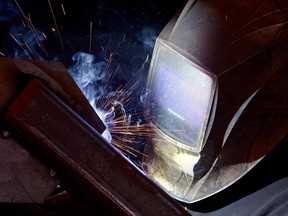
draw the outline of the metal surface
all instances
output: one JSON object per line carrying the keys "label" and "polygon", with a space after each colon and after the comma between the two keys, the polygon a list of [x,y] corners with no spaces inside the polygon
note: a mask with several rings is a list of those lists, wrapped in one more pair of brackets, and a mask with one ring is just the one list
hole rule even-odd
{"label": "metal surface", "polygon": [[9,108],[5,115],[5,120],[21,134],[26,138],[29,143],[30,148],[38,150],[40,155],[44,155],[50,162],[54,164],[60,174],[60,178],[71,190],[76,191],[91,200],[99,201],[115,214],[132,215],[189,215],[187,211],[178,203],[161,190],[119,152],[110,144],[105,141],[96,130],[95,130],[68,107],[43,85],[39,81],[33,80],[16,101]]}
{"label": "metal surface", "polygon": [[41,61],[18,59],[0,57],[0,92],[1,90],[0,99],[0,114],[4,113],[7,108],[17,97],[23,90],[31,78],[35,77],[47,85],[51,91],[52,91],[67,104],[86,121],[101,134],[104,131],[106,127],[91,106],[81,91],[70,76],[62,63],[54,61]]}
{"label": "metal surface", "polygon": [[21,139],[17,138],[7,130],[2,130],[0,137],[0,189],[0,203],[43,203],[46,198],[51,195],[60,181],[55,176],[51,176],[49,167],[45,166],[40,160],[29,151],[22,146]]}

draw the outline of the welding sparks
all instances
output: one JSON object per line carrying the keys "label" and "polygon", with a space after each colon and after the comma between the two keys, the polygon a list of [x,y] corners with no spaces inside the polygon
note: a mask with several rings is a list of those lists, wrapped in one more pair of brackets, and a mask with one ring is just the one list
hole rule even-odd
{"label": "welding sparks", "polygon": [[[141,83],[139,79],[132,77],[123,87],[120,83],[116,89],[111,89],[111,84],[119,68],[119,64],[115,70],[111,70],[113,52],[110,52],[109,57],[105,59],[105,63],[100,61],[95,63],[95,56],[85,53],[77,53],[72,57],[77,63],[68,69],[68,70],[81,90],[104,123],[108,130],[105,131],[103,136],[110,142],[120,150],[123,154],[135,157],[144,156],[140,147],[144,145],[146,139],[154,133],[149,124],[147,124],[141,119],[140,114],[133,111],[135,101],[134,95]],[[141,68],[136,75],[142,70],[147,61],[147,57]]]}
{"label": "welding sparks", "polygon": [[45,33],[43,31],[42,34],[45,39],[47,39],[47,37]]}
{"label": "welding sparks", "polygon": [[64,16],[66,15],[65,8],[64,10],[64,6],[65,5],[61,4],[62,11]]}
{"label": "welding sparks", "polygon": [[89,47],[89,54],[91,54],[92,40],[92,30],[93,26],[91,25],[93,25],[91,21],[90,24],[90,32],[89,36],[90,34]]}
{"label": "welding sparks", "polygon": [[28,54],[26,50],[22,45],[16,38],[13,34],[9,33],[10,35],[13,39],[20,47],[29,58],[31,58],[30,54],[29,53]]}
{"label": "welding sparks", "polygon": [[122,117],[122,120],[120,116],[120,118],[113,120],[114,125],[109,128],[110,133],[111,133],[113,138],[111,142],[111,143],[119,148],[120,147],[123,151],[124,154],[129,153],[135,157],[139,156],[140,155],[146,157],[146,155],[141,152],[142,151],[137,150],[135,145],[141,145],[141,142],[146,141],[146,139],[152,136],[153,136],[154,132],[150,126],[150,124],[144,124],[136,125],[138,124],[125,125],[126,121],[126,119]]}
{"label": "welding sparks", "polygon": [[125,154],[129,153],[135,157],[138,155],[143,155],[140,151],[135,149],[135,145],[141,144],[142,140],[140,139],[146,139],[154,133],[149,124],[139,124],[132,121],[132,115],[126,113],[124,106],[129,107],[129,103],[131,103],[129,96],[135,87],[136,85],[129,90],[118,89],[118,91],[108,95],[105,100],[99,97],[100,104],[97,100],[96,103],[101,105],[97,108],[101,110],[109,110],[105,111],[106,115],[106,124],[109,128],[109,131],[112,137],[111,143],[117,147]]}
{"label": "welding sparks", "polygon": [[[113,57],[119,58],[119,54],[118,48],[126,46],[129,41],[129,35],[126,31],[118,42],[114,41],[118,46],[115,57],[110,50],[114,48],[110,45],[114,42],[108,42],[104,49],[102,46],[102,52],[103,62],[95,63],[92,55],[93,24],[92,20],[89,24],[89,47],[88,52],[91,56],[81,56],[82,60],[77,65],[81,78],[74,74],[72,76],[83,92],[84,95],[89,101],[97,113],[105,123],[108,129],[104,135],[108,140],[125,154],[135,157],[140,155],[143,156],[141,145],[143,146],[147,138],[153,134],[153,130],[144,121],[140,110],[141,106],[140,97],[141,97],[139,89],[143,83],[140,80],[143,75],[136,77],[147,68],[150,55],[146,53],[138,59],[138,55],[132,57],[131,64],[134,59],[137,65],[135,68],[133,61],[133,69],[127,69],[132,71],[124,71],[117,60],[116,65]],[[47,39],[47,35],[42,31],[37,31],[32,21],[34,14],[27,12],[20,7],[18,0],[14,0],[23,18],[21,27],[17,26],[17,31],[11,31],[10,35],[21,49],[14,51],[17,58],[27,57],[30,59],[43,59],[41,55],[37,53],[35,45],[38,45],[47,56],[49,56],[41,40]],[[55,34],[55,37],[61,45],[64,50],[64,46],[59,28],[61,26],[57,21],[58,14],[55,13],[52,0],[48,0],[47,10],[48,14],[53,17],[53,27],[50,26],[48,33]],[[66,11],[63,4],[60,4],[62,11],[59,10],[60,14],[66,16]],[[130,76],[126,74],[133,74],[126,83],[127,77],[116,76],[117,73],[121,73],[121,75]],[[24,30],[23,34],[19,36],[19,30]],[[26,29],[26,28],[31,30],[26,34]],[[96,27],[100,23],[95,22]],[[48,39],[52,38],[48,34]],[[25,40],[29,37],[29,41]],[[5,55],[0,52],[0,55]],[[96,89],[97,92],[92,92]],[[34,36],[30,35],[32,32]]]}
{"label": "welding sparks", "polygon": [[[31,33],[32,31],[35,37],[36,41],[36,42],[38,45],[46,55],[47,57],[48,55],[48,54],[44,46],[39,37],[35,27],[34,26],[31,20],[31,17],[29,13],[28,12],[28,16],[25,15],[22,9],[17,1],[18,0],[15,0],[15,2],[24,19],[29,27],[31,31]],[[22,19],[22,23],[25,29],[26,25],[25,23]],[[15,37],[12,38],[17,41]],[[18,41],[17,43],[19,44]],[[35,56],[34,53],[33,55]],[[39,58],[34,58],[37,59]],[[22,48],[23,50],[23,47]]]}
{"label": "welding sparks", "polygon": [[64,49],[64,47],[60,33],[56,19],[55,15],[54,14],[54,13],[50,0],[48,0],[49,7],[53,18],[54,22],[58,35],[58,36],[62,49]]}

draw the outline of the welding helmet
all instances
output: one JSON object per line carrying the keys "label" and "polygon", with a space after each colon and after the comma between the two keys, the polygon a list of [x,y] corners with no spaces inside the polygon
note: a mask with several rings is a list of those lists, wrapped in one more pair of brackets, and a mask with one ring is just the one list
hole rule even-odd
{"label": "welding helmet", "polygon": [[[275,117],[272,104],[283,104],[288,94],[274,87],[283,85],[279,81],[282,68],[288,57],[288,48],[281,43],[281,34],[284,34],[286,19],[278,5],[257,0],[246,2],[239,0],[226,0],[222,1],[204,0],[194,1],[190,0],[169,22],[157,38],[154,49],[149,72],[147,86],[147,97],[143,108],[145,118],[150,123],[154,133],[150,140],[146,145],[143,169],[146,174],[171,196],[183,202],[190,203],[206,198],[222,190],[235,182],[248,172],[253,167],[276,145],[287,132],[287,128],[281,122],[287,122],[287,116],[283,110],[282,118]],[[272,88],[275,96],[284,100],[274,100],[268,95]]]}

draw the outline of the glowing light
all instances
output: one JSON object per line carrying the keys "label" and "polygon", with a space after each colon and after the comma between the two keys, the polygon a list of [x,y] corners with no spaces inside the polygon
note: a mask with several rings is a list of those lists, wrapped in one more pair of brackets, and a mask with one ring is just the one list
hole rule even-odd
{"label": "glowing light", "polygon": [[42,34],[45,39],[47,39],[47,37],[45,33],[43,31]]}
{"label": "glowing light", "polygon": [[[132,156],[136,157],[140,155],[146,157],[142,152],[144,150],[137,147],[138,146],[144,145],[146,139],[151,136],[154,132],[146,122],[142,118],[140,107],[143,101],[142,92],[138,92],[138,87],[144,84],[139,80],[145,77],[141,73],[148,68],[150,55],[147,53],[152,52],[154,43],[156,39],[156,29],[147,27],[137,33],[137,43],[142,41],[145,53],[140,59],[138,56],[132,56],[129,60],[135,59],[136,65],[133,61],[132,71],[124,71],[120,62],[117,62],[117,68],[113,61],[115,55],[111,50],[115,50],[117,56],[119,56],[118,48],[126,46],[130,41],[130,36],[125,30],[119,42],[114,43],[118,45],[112,49],[109,43],[102,45],[102,52],[103,61],[96,62],[95,56],[92,53],[93,22],[89,22],[89,47],[88,54],[82,53],[77,53],[71,58],[77,63],[68,69],[68,71],[100,118],[106,124],[107,128],[102,135],[105,139],[113,144],[129,157]],[[21,26],[17,24],[12,26],[9,32],[16,44],[14,57],[40,60],[45,59],[42,54],[37,51],[41,48],[48,58],[48,54],[42,42],[45,39],[52,39],[42,31],[38,31],[32,22],[34,14],[23,10],[17,1],[15,0],[16,6],[19,10],[23,18],[20,22]],[[66,11],[63,4],[60,4],[62,10],[55,11],[59,13],[54,13],[53,1],[47,0],[48,4],[46,6],[52,17],[53,26],[49,32],[56,34],[63,50],[63,43],[58,26],[61,27],[63,23],[58,23],[56,19],[59,14],[66,16]],[[129,79],[122,82],[122,76],[130,76],[126,74],[133,74]],[[94,23],[99,25],[101,21]],[[1,51],[0,55],[5,55]],[[121,56],[123,59],[128,57]],[[56,57],[52,60],[58,60]],[[121,76],[117,76],[119,72]],[[141,78],[134,78],[139,76]]]}
{"label": "glowing light", "polygon": [[64,10],[64,6],[65,5],[61,4],[62,11],[64,16],[66,15],[65,8]]}
{"label": "glowing light", "polygon": [[138,155],[144,156],[140,151],[134,148],[134,146],[141,143],[141,139],[144,139],[154,133],[149,126],[145,124],[140,124],[141,121],[138,117],[136,122],[132,121],[136,114],[131,114],[127,112],[126,107],[128,107],[131,102],[130,96],[139,83],[136,81],[131,87],[126,89],[121,85],[114,90],[108,88],[109,82],[111,82],[117,70],[109,73],[109,67],[111,63],[113,54],[110,53],[109,58],[104,61],[96,61],[96,56],[82,52],[75,53],[72,58],[76,63],[67,69],[83,93],[106,126],[107,128],[102,135],[108,142],[110,142],[125,154],[129,154],[135,157]]}
{"label": "glowing light", "polygon": [[64,47],[60,33],[59,28],[58,30],[58,26],[55,15],[54,14],[54,13],[50,0],[48,0],[48,2],[50,9],[54,22],[54,24],[55,24],[58,35],[58,36],[62,49],[64,49]]}
{"label": "glowing light", "polygon": [[[25,30],[26,27],[29,27],[30,31],[33,33],[36,40],[36,44],[38,44],[38,45],[46,55],[47,57],[48,55],[48,54],[42,42],[43,39],[39,36],[38,32],[34,26],[31,20],[31,17],[29,12],[27,17],[26,15],[25,15],[22,9],[17,1],[18,0],[15,0],[15,2],[18,8],[27,24],[27,26],[23,20],[22,19],[22,23]],[[38,57],[34,59],[43,59],[42,58],[42,57],[40,58],[40,55],[34,54],[34,51],[29,50],[32,54],[33,52],[33,56],[37,56]],[[30,46],[28,45],[29,48],[31,46],[31,42],[30,45]],[[26,55],[28,54],[25,51]],[[19,42],[15,41],[19,44]],[[22,47],[21,47],[22,49],[24,48]],[[26,32],[27,34],[27,29]],[[15,40],[14,37],[13,39]],[[30,57],[29,54],[28,56]],[[25,36],[24,38],[26,38]],[[31,38],[30,36],[29,38]],[[10,34],[11,36],[11,33]]]}

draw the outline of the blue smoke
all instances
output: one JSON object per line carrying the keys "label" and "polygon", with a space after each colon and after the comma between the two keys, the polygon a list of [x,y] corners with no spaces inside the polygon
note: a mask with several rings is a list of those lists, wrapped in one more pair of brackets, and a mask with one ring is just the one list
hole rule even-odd
{"label": "blue smoke", "polygon": [[[113,2],[102,0],[85,2],[79,9],[79,2],[63,1],[67,15],[63,15],[58,3],[54,2],[53,7],[63,42],[64,50],[59,45],[59,33],[50,31],[54,25],[49,6],[36,1],[27,5],[21,1],[21,9],[26,16],[31,15],[31,23],[29,24],[13,0],[0,1],[0,23],[9,22],[9,26],[5,41],[0,41],[0,52],[9,57],[42,60],[54,60],[61,61],[66,67],[68,71],[92,106],[108,127],[113,127],[113,119],[118,116],[122,116],[123,127],[132,124],[139,126],[144,122],[141,112],[145,89],[146,80],[153,49],[156,37],[172,16],[157,9],[153,2],[130,1],[126,0]],[[104,137],[109,141],[112,139],[109,131],[105,131]],[[89,22],[93,22],[93,29],[90,33]],[[108,105],[102,102],[109,101]],[[131,89],[134,84],[138,85]],[[127,99],[128,103],[123,103]]]}
{"label": "blue smoke", "polygon": [[14,56],[15,58],[44,60],[45,55],[43,50],[41,50],[41,43],[44,39],[44,37],[39,30],[32,31],[34,30],[29,26],[25,26],[22,24],[15,24],[10,27],[10,35],[14,40],[17,45],[15,46],[14,47]]}
{"label": "blue smoke", "polygon": [[1,0],[0,3],[0,23],[5,23],[15,21],[20,15],[20,13],[14,1],[12,0]]}

